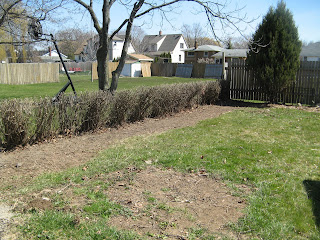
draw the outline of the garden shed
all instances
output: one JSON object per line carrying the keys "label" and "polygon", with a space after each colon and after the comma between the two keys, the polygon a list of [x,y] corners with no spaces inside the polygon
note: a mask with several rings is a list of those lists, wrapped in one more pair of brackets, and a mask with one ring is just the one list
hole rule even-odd
{"label": "garden shed", "polygon": [[144,75],[142,71],[143,71],[143,64],[146,63],[150,63],[154,60],[153,59],[144,55],[140,54],[128,54],[128,56],[125,62],[124,68],[123,69],[121,73],[122,76],[129,77],[139,77],[143,75]]}

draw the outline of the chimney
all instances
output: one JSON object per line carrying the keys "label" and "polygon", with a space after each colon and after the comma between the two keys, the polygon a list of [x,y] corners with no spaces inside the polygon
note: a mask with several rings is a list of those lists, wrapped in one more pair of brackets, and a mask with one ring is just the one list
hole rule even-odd
{"label": "chimney", "polygon": [[51,58],[51,47],[49,47],[49,55]]}
{"label": "chimney", "polygon": [[195,41],[194,48],[197,49],[198,48],[198,44],[196,40]]}
{"label": "chimney", "polygon": [[162,35],[162,31],[160,30],[159,32],[159,36],[161,36]]}

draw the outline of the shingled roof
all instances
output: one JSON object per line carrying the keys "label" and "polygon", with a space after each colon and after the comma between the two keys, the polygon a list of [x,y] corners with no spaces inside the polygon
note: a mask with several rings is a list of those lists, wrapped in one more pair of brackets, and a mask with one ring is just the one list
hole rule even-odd
{"label": "shingled roof", "polygon": [[182,36],[182,34],[167,34],[165,35],[146,35],[143,40],[146,44],[155,44],[164,38],[164,39],[159,49],[158,48],[158,52],[170,52],[174,50],[179,40]]}
{"label": "shingled roof", "polygon": [[319,57],[320,55],[320,42],[315,42],[317,43],[311,43],[306,46],[302,47],[302,50],[301,51],[300,56],[307,57]]}

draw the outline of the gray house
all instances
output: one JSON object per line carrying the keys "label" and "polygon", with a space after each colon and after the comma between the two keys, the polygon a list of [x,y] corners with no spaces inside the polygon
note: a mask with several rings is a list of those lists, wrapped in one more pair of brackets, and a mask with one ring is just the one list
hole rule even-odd
{"label": "gray house", "polygon": [[300,55],[300,60],[305,61],[320,61],[320,42],[315,42],[317,43],[311,43],[306,46],[303,46]]}

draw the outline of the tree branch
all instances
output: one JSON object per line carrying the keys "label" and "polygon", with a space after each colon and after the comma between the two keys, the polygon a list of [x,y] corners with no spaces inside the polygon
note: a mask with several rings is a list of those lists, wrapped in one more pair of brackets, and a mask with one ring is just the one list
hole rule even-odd
{"label": "tree branch", "polygon": [[23,1],[21,0],[17,0],[14,2],[10,5],[9,5],[7,9],[3,9],[3,13],[4,12],[2,17],[0,19],[0,26],[2,26],[5,20],[5,19],[9,13],[12,8],[19,3]]}
{"label": "tree branch", "polygon": [[93,4],[92,5],[92,0],[90,0],[90,5],[88,5],[81,0],[72,0],[74,1],[81,5],[82,6],[86,9],[87,9],[91,17],[94,24],[94,26],[98,33],[102,32],[101,31],[101,27],[100,27],[98,19],[94,11],[92,6]]}

